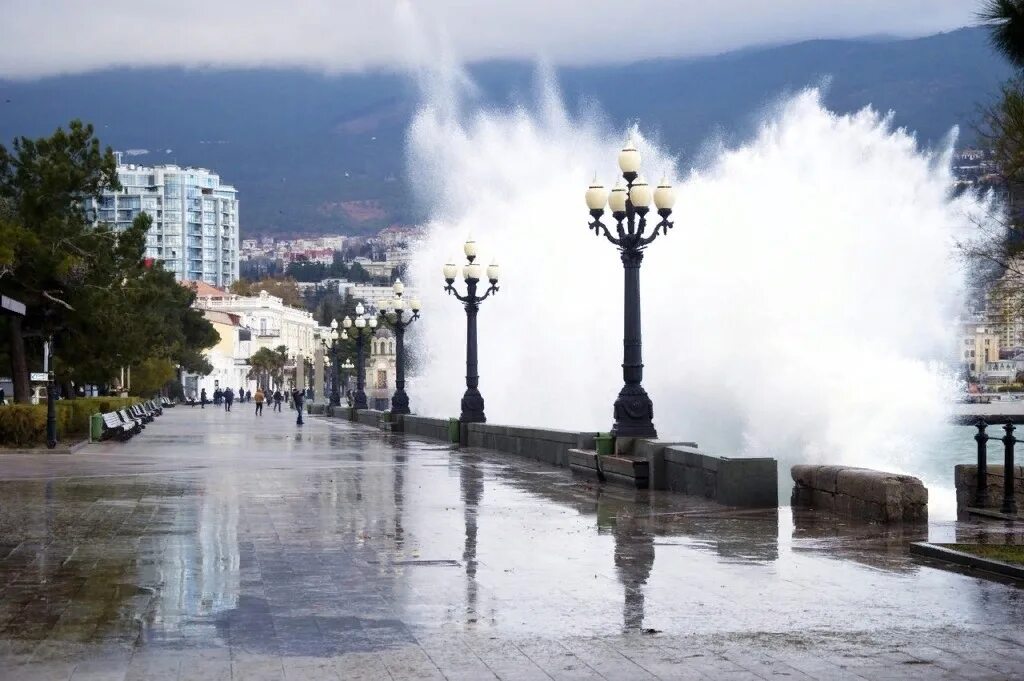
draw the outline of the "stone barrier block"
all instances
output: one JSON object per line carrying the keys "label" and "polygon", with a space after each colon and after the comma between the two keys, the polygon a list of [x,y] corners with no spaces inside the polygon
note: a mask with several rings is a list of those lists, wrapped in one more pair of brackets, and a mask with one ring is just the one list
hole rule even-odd
{"label": "stone barrier block", "polygon": [[[978,507],[976,496],[977,484],[977,464],[968,465],[956,465],[954,469],[954,480],[957,498],[957,507],[960,512],[969,507]],[[1004,492],[1005,470],[1003,465],[988,464],[987,469],[987,489],[989,501],[985,508],[992,509],[997,509],[1001,507]],[[1014,494],[1018,508],[1024,509],[1024,466],[1014,466]]]}
{"label": "stone barrier block", "polygon": [[588,450],[573,449],[567,451],[567,459],[571,470],[575,474],[590,478],[597,478],[598,459],[606,482],[637,489],[647,489],[649,484],[648,461],[632,458],[613,456],[604,456],[598,457],[596,451]]}
{"label": "stone barrier block", "polygon": [[795,482],[792,499],[793,505],[832,512],[847,517],[880,522],[918,521],[927,520],[927,490],[919,479],[911,476],[855,467],[802,465],[793,467],[790,472]]}

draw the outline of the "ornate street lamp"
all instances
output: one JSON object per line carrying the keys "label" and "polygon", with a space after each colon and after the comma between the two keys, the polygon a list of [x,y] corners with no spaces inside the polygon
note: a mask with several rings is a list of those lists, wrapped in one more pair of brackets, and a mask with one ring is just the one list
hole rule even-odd
{"label": "ornate street lamp", "polygon": [[365,360],[364,351],[366,339],[374,335],[378,322],[376,316],[366,314],[363,304],[358,303],[355,310],[356,316],[355,322],[346,315],[342,323],[345,331],[352,331],[355,335],[357,352],[356,369],[357,386],[353,406],[357,409],[368,409],[367,398],[364,390],[365,382]]}
{"label": "ornate street lamp", "polygon": [[[619,249],[624,269],[624,288],[623,385],[614,404],[614,424],[612,432],[617,437],[657,438],[653,422],[653,403],[642,386],[642,342],[639,274],[644,249],[661,234],[665,234],[674,225],[669,219],[675,199],[674,190],[664,178],[653,192],[639,174],[641,158],[630,138],[619,154],[618,161],[626,186],[617,181],[610,193],[595,179],[586,192],[586,202],[592,217],[589,227],[599,236],[603,235]],[[660,220],[648,235],[647,215],[653,199]],[[607,204],[615,224],[615,236],[600,220]]]}
{"label": "ornate street lamp", "polygon": [[419,319],[420,303],[418,299],[411,299],[408,303],[411,312],[409,318],[404,318],[406,301],[403,297],[404,285],[399,278],[392,287],[396,297],[387,303],[386,307],[381,313],[381,320],[389,327],[394,330],[396,338],[396,389],[391,401],[391,411],[395,414],[410,414],[409,399],[405,391],[405,365],[404,336],[406,328]]}
{"label": "ornate street lamp", "polygon": [[482,296],[477,296],[477,287],[482,275],[482,266],[475,262],[477,254],[476,243],[470,238],[463,246],[468,263],[462,267],[462,274],[467,287],[467,295],[460,295],[453,285],[459,268],[453,263],[444,264],[443,275],[446,282],[445,291],[463,302],[467,314],[466,381],[466,390],[462,399],[460,421],[464,423],[486,423],[483,398],[478,389],[479,383],[477,349],[477,315],[480,303],[492,293],[496,293],[499,289],[497,285],[499,268],[494,262],[486,268],[490,286]]}

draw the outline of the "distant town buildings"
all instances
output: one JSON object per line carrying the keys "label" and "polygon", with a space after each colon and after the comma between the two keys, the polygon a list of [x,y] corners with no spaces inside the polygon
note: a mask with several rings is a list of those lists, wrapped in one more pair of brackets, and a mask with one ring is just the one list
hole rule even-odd
{"label": "distant town buildings", "polygon": [[983,378],[990,362],[997,362],[1000,358],[1000,349],[999,336],[994,327],[987,325],[984,321],[975,319],[966,322],[962,325],[960,354],[962,363],[970,375],[979,379]]}
{"label": "distant town buildings", "polygon": [[98,200],[88,202],[98,222],[111,223],[116,229],[125,230],[143,212],[153,219],[146,241],[146,257],[159,261],[181,281],[201,281],[213,286],[226,287],[239,278],[239,203],[236,188],[222,182],[219,175],[207,169],[170,165],[148,166],[121,163],[121,154],[116,154],[118,177],[122,190],[104,192]]}
{"label": "distant town buildings", "polygon": [[972,147],[960,149],[954,152],[952,163],[952,169],[955,179],[955,189],[960,190],[968,188],[992,188],[1001,189],[1002,181],[997,165],[990,152]]}
{"label": "distant town buildings", "polygon": [[412,227],[391,226],[383,230],[375,237],[349,237],[338,235],[284,239],[269,237],[242,240],[240,247],[240,258],[242,262],[273,264],[278,271],[285,271],[292,263],[314,263],[328,266],[334,263],[339,254],[345,254],[344,261],[347,265],[358,264],[371,277],[386,282],[398,276],[410,260],[410,247],[420,232]]}
{"label": "distant town buildings", "polygon": [[201,282],[190,282],[197,294],[195,305],[213,322],[221,338],[220,342],[206,354],[216,370],[207,377],[187,376],[183,381],[186,394],[198,394],[199,389],[206,388],[209,395],[215,387],[226,387],[222,380],[242,381],[231,385],[236,391],[241,385],[253,390],[256,384],[248,379],[248,359],[261,348],[276,349],[283,345],[288,359],[286,370],[295,368],[296,363],[313,358],[318,334],[327,333],[317,323],[309,311],[285,305],[282,299],[262,291],[256,296],[236,295]]}
{"label": "distant town buildings", "polygon": [[[379,310],[387,306],[387,303],[395,297],[394,289],[390,286],[380,286],[360,284],[349,285],[347,289],[347,294],[356,300],[363,301],[367,306],[371,306]],[[403,296],[406,299],[413,299],[417,297],[416,292],[410,288],[407,287]]]}
{"label": "distant town buildings", "polygon": [[279,261],[285,266],[293,262],[315,262],[329,265],[333,262],[335,253],[343,249],[346,237],[336,235],[310,238],[286,239],[277,239],[270,237],[259,239],[244,239],[241,244],[240,256],[242,260],[250,260],[256,258],[265,258]]}
{"label": "distant town buildings", "polygon": [[370,351],[366,366],[366,383],[365,390],[370,408],[384,411],[390,409],[390,401],[395,389],[395,383],[397,376],[397,364],[396,341],[391,330],[381,327],[370,342]]}

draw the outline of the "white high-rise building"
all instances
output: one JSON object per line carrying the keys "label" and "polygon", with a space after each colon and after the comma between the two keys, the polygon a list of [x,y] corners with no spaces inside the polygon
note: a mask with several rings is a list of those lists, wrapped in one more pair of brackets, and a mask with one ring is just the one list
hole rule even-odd
{"label": "white high-rise building", "polygon": [[217,287],[227,287],[239,277],[239,204],[236,188],[221,182],[220,176],[206,169],[172,165],[148,166],[122,163],[119,153],[117,171],[122,188],[120,192],[105,192],[94,206],[97,220],[125,230],[142,211],[148,213],[153,221],[146,243],[146,256],[159,261],[181,281],[201,281]]}

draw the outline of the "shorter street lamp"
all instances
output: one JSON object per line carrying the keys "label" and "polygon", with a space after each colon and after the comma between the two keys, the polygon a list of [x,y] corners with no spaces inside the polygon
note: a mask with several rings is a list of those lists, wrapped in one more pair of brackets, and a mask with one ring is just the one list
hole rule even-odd
{"label": "shorter street lamp", "polygon": [[339,390],[340,382],[340,369],[338,356],[340,352],[339,340],[348,340],[348,333],[343,329],[340,336],[338,330],[338,323],[336,319],[333,319],[330,325],[331,331],[329,332],[330,344],[322,341],[331,358],[332,366],[332,389],[330,395],[330,406],[340,406],[340,394]]}
{"label": "shorter street lamp", "polygon": [[385,308],[381,313],[381,320],[394,331],[396,338],[396,389],[391,401],[391,411],[395,414],[410,414],[409,399],[404,389],[405,381],[404,366],[405,362],[404,343],[404,336],[406,328],[419,319],[420,303],[418,299],[409,299],[408,304],[411,311],[408,318],[404,318],[406,301],[403,297],[404,285],[399,278],[392,287],[396,297],[392,300],[387,302]]}
{"label": "shorter street lamp", "polygon": [[486,268],[490,286],[482,296],[477,296],[477,287],[482,275],[482,266],[475,262],[477,255],[476,243],[470,238],[464,245],[464,252],[468,262],[462,268],[462,275],[467,287],[466,296],[460,295],[453,285],[459,269],[455,263],[444,264],[443,275],[446,282],[444,289],[447,293],[452,294],[464,304],[467,316],[466,377],[466,390],[462,399],[460,421],[464,423],[485,423],[484,400],[478,388],[477,317],[480,303],[492,293],[499,291],[498,285],[499,266],[494,262]]}
{"label": "shorter street lamp", "polygon": [[354,333],[357,348],[356,371],[357,383],[353,406],[357,409],[368,409],[367,398],[364,390],[365,382],[365,360],[364,351],[366,339],[374,335],[378,323],[376,315],[366,315],[364,305],[360,302],[355,309],[356,317],[354,321],[347,316],[343,320],[342,324],[345,330]]}
{"label": "shorter street lamp", "polygon": [[339,389],[343,390],[347,382],[348,376],[354,371],[355,367],[350,358],[346,358],[344,362],[341,365],[341,383]]}

